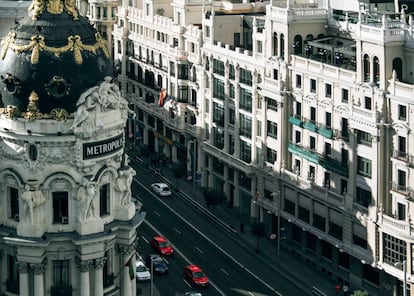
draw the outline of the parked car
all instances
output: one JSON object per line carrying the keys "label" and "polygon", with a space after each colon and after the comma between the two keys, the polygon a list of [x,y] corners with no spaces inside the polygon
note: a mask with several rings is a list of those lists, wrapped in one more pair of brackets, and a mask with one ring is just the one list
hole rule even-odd
{"label": "parked car", "polygon": [[188,281],[189,281],[192,286],[196,286],[200,287],[207,286],[209,281],[207,277],[199,266],[192,264],[188,265],[184,268],[184,278]]}
{"label": "parked car", "polygon": [[162,274],[166,274],[168,271],[168,261],[164,258],[157,254],[151,254],[147,256],[146,260],[146,264],[148,268],[151,268],[151,262],[152,264],[152,270],[157,273]]}
{"label": "parked car", "polygon": [[202,293],[194,291],[188,291],[190,292],[185,292],[184,296],[202,296]]}
{"label": "parked car", "polygon": [[154,249],[162,255],[167,256],[173,254],[174,251],[172,246],[171,244],[165,237],[161,236],[157,235],[159,236],[154,236],[151,241],[151,245],[153,248]]}
{"label": "parked car", "polygon": [[172,194],[172,193],[169,187],[166,183],[153,183],[151,186],[153,192],[160,196],[171,196]]}
{"label": "parked car", "polygon": [[143,281],[150,280],[151,278],[151,274],[149,270],[146,265],[142,261],[138,260],[136,262],[136,279],[139,281]]}

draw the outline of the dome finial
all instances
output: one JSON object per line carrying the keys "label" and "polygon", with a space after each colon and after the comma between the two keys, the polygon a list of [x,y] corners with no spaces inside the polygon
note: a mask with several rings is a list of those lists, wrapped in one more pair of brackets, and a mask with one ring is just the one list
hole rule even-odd
{"label": "dome finial", "polygon": [[64,10],[73,17],[73,20],[78,20],[78,12],[75,4],[75,0],[32,0],[32,2],[28,9],[32,14],[32,19],[37,20],[40,14],[42,14],[45,9],[52,14],[61,14]]}

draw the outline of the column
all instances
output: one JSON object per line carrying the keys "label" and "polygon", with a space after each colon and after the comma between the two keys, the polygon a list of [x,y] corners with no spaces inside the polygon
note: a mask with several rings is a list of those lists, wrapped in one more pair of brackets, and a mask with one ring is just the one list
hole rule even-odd
{"label": "column", "polygon": [[45,295],[44,286],[44,272],[46,268],[44,263],[40,263],[36,264],[32,264],[29,266],[33,269],[34,273],[34,296],[43,296]]}
{"label": "column", "polygon": [[[106,261],[106,258],[102,257],[104,258],[99,258],[95,259],[95,278],[94,295],[103,295],[103,267]],[[123,294],[126,295],[128,294]]]}
{"label": "column", "polygon": [[25,262],[18,262],[19,278],[19,295],[22,296],[29,296],[29,282],[28,269],[29,267],[27,263]]}
{"label": "column", "polygon": [[[135,248],[136,250],[135,245],[130,245],[128,246],[124,245],[120,245],[119,249],[122,257],[122,261],[123,263],[121,267],[122,268],[121,275],[122,282],[121,285],[121,292],[123,296],[133,296],[132,293],[132,281],[130,275],[130,266],[132,266],[133,270],[132,270],[135,274],[135,268],[131,265],[135,263],[134,262],[135,254],[134,256]],[[98,295],[103,295],[101,294],[95,294]],[[135,281],[135,277],[133,280]]]}
{"label": "column", "polygon": [[80,271],[80,291],[82,291],[82,296],[89,296],[90,294],[90,275],[89,271],[91,266],[92,266],[92,262],[90,261],[83,261],[79,260],[78,262],[78,266]]}

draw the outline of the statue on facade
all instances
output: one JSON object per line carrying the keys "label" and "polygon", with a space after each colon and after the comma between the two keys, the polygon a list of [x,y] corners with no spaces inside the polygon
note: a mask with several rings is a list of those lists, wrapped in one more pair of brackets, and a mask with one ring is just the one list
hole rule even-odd
{"label": "statue on facade", "polygon": [[30,185],[26,183],[25,187],[25,191],[24,191],[21,196],[23,203],[23,217],[24,215],[23,221],[27,223],[33,224],[35,219],[34,220],[34,216],[40,216],[38,215],[34,215],[34,213],[35,209],[46,202],[46,198],[43,195],[43,194],[39,188],[39,184],[35,186],[34,190],[32,190]]}
{"label": "statue on facade", "polygon": [[127,167],[120,170],[119,170],[117,179],[115,181],[115,190],[119,193],[120,199],[120,205],[123,206],[128,206],[131,202],[131,185],[133,180],[133,176],[136,174],[134,170],[129,166],[127,166]]}
{"label": "statue on facade", "polygon": [[94,182],[90,181],[85,178],[81,186],[78,190],[77,194],[75,198],[78,202],[78,221],[81,223],[86,223],[87,220],[91,218],[95,218],[96,216],[94,204],[94,200],[96,195],[96,186]]}

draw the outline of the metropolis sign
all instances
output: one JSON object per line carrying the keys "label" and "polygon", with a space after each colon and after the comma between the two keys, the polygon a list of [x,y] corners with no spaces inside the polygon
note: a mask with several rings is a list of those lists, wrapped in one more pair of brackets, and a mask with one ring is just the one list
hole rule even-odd
{"label": "metropolis sign", "polygon": [[88,143],[83,144],[83,159],[90,159],[104,156],[113,153],[122,149],[124,145],[124,143],[123,134],[121,134],[117,136],[103,141]]}

